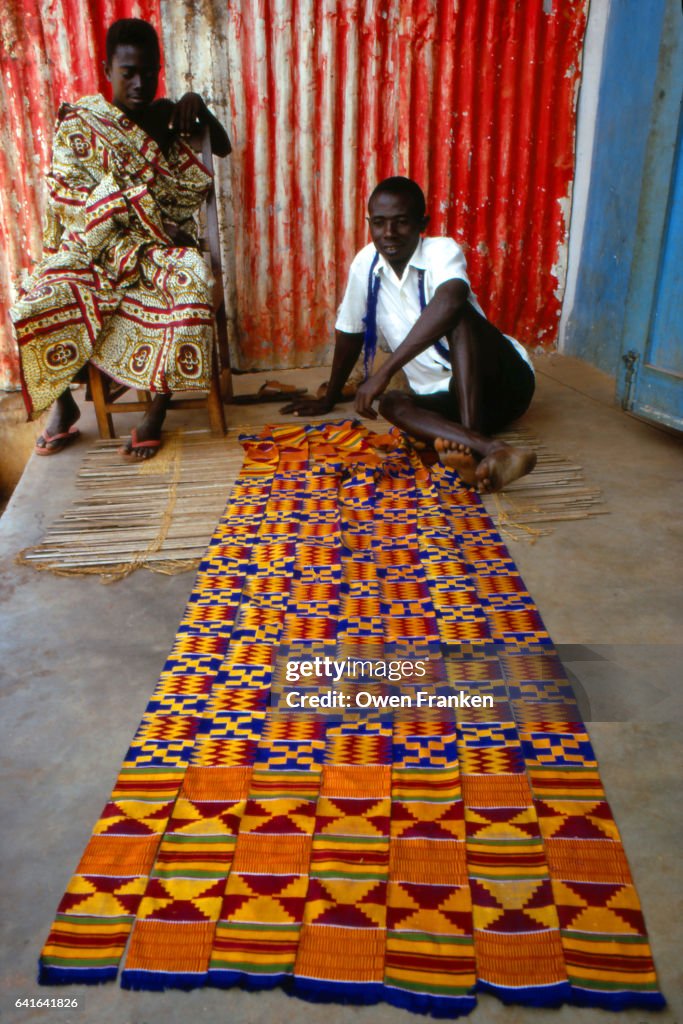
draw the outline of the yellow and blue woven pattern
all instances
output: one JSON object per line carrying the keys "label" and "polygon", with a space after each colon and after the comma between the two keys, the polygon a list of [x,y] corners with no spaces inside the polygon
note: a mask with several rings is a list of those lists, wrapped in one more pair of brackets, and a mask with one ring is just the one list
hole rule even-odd
{"label": "yellow and blue woven pattern", "polygon": [[[40,961],[43,984],[114,980],[128,943],[122,986],[137,989],[280,986],[306,999],[367,1004],[382,1001],[434,1016],[454,1017],[471,1011],[481,990],[523,1005],[556,1006],[565,1002],[614,1009],[662,1007],[639,903],[585,727],[538,611],[478,497],[441,465],[428,472],[403,437],[374,435],[353,422],[275,427],[244,439],[245,464],[196,579],[177,637],[109,799],[60,905]],[[290,711],[285,697],[293,690],[308,696],[332,691],[341,703],[330,710],[308,704]],[[421,677],[403,674],[398,685],[377,674],[390,659],[422,665]],[[326,677],[289,679],[289,665],[327,658]],[[349,670],[351,663],[371,666],[360,682]],[[405,700],[389,710],[381,702],[393,694]],[[447,703],[453,692],[483,699]]]}

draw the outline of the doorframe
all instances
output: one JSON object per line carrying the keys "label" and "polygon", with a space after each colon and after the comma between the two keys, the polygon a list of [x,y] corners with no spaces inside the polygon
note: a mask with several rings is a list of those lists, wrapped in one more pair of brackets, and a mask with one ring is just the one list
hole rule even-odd
{"label": "doorframe", "polygon": [[[616,377],[620,367],[625,311],[635,253],[640,204],[660,68],[667,45],[666,26],[674,16],[681,18],[681,0],[648,0],[646,12],[637,0],[592,0],[588,19],[599,19],[598,30],[604,32],[601,60],[586,61],[580,99],[577,150],[581,159],[586,137],[591,148],[589,173],[582,167],[577,171],[570,230],[568,278],[558,346],[563,353],[576,356]],[[586,123],[595,110],[594,125]],[[605,23],[604,3],[609,5]]]}
{"label": "doorframe", "polygon": [[[680,3],[670,3],[665,14],[650,132],[648,138],[630,278],[626,302],[621,345],[621,356],[617,369],[617,396],[623,408],[662,424],[681,429],[681,417],[672,415],[636,397],[639,377],[650,333],[658,295],[662,263],[663,245],[667,238],[674,179],[680,168],[677,164],[682,158],[683,109],[681,99],[683,88],[683,14]],[[683,388],[683,382],[677,386],[662,370],[660,384],[665,391]],[[676,244],[683,260],[683,239],[670,239]],[[640,357],[633,360],[633,353]]]}

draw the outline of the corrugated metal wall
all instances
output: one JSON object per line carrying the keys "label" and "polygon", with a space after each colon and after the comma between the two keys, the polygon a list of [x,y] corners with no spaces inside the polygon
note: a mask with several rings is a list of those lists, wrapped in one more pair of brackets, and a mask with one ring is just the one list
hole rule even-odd
{"label": "corrugated metal wall", "polygon": [[[231,159],[219,162],[218,176],[223,205],[223,237],[234,355],[240,367],[303,365],[320,361],[329,349],[334,316],[351,256],[367,239],[364,217],[367,194],[380,178],[397,172],[415,177],[425,188],[432,217],[431,234],[451,233],[467,247],[471,276],[486,311],[503,329],[531,345],[554,341],[561,304],[572,174],[575,103],[588,0],[241,0],[161,0],[168,93],[176,96],[190,87],[202,92],[229,127],[235,148]],[[70,46],[90,46],[87,66],[97,41],[84,39],[66,1],[48,4],[54,32],[25,32],[14,79],[3,69],[3,84],[23,133],[14,167],[0,166],[5,183],[23,175],[22,192],[14,191],[5,219],[10,267],[23,266],[25,238],[36,252],[39,180],[45,161],[52,110],[51,80],[69,95],[92,88],[71,72]],[[102,2],[90,6],[94,25],[124,12]],[[15,30],[31,4],[13,2]],[[40,88],[39,110],[28,98],[27,86]],[[140,13],[155,20],[151,0]],[[43,70],[50,54],[54,62],[50,75]],[[45,24],[36,3],[35,26]]]}

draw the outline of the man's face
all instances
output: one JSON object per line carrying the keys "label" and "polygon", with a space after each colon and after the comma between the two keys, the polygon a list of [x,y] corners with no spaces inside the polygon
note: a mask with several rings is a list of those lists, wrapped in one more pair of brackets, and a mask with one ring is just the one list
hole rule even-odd
{"label": "man's face", "polygon": [[155,53],[135,45],[119,45],[115,50],[110,63],[105,66],[106,75],[112,86],[112,101],[114,105],[134,118],[136,114],[141,113],[153,100],[157,90],[159,71],[158,59]]}
{"label": "man's face", "polygon": [[387,192],[379,192],[370,200],[368,221],[372,240],[379,253],[384,256],[397,274],[401,276],[419,242],[421,233],[426,228],[429,218],[416,216],[408,196]]}

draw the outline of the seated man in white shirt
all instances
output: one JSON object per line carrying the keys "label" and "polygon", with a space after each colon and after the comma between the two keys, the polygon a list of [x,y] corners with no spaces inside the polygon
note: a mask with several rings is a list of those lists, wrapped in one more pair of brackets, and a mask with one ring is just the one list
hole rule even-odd
{"label": "seated man in white shirt", "polygon": [[[378,398],[381,415],[413,437],[432,443],[442,462],[457,469],[462,479],[482,492],[497,491],[532,470],[537,459],[532,449],[510,445],[491,436],[526,411],[534,391],[534,371],[525,350],[486,320],[468,281],[464,253],[454,240],[445,237],[421,238],[428,225],[424,196],[419,186],[409,178],[393,177],[382,181],[374,190],[368,203],[371,243],[358,253],[351,264],[346,291],[337,316],[335,353],[326,397],[316,400],[299,399],[282,410],[301,415],[315,415],[332,410],[363,347],[367,380],[358,389],[354,407],[364,417],[377,418],[373,403]],[[402,367],[412,391],[386,391],[391,377]],[[392,353],[374,373],[372,366],[378,335]]]}

